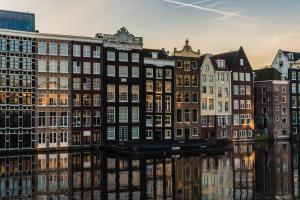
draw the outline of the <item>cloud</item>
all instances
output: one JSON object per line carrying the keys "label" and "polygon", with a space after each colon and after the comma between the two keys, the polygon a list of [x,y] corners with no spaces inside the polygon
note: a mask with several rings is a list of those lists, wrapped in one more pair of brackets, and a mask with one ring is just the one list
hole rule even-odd
{"label": "cloud", "polygon": [[198,10],[202,10],[204,11],[218,14],[223,15],[223,19],[225,16],[225,19],[231,17],[235,17],[251,21],[252,21],[256,20],[252,18],[247,16],[242,15],[237,12],[229,12],[217,9],[204,7],[202,6],[198,6],[191,3],[185,3],[173,0],[163,0],[163,1],[175,4],[180,6],[193,8]]}

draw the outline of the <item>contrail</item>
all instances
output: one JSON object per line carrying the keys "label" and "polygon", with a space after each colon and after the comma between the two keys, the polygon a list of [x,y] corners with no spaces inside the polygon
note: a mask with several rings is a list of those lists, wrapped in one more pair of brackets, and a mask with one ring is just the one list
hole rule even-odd
{"label": "contrail", "polygon": [[233,13],[220,10],[211,8],[207,8],[202,6],[192,5],[194,4],[180,2],[173,0],[163,0],[163,1],[175,4],[180,6],[187,7],[195,8],[196,9],[205,11],[219,14],[224,15],[222,16],[226,18],[231,17],[237,17],[248,20],[253,21],[254,21],[254,19],[246,16],[241,15],[238,13]]}
{"label": "contrail", "polygon": [[[205,0],[201,1],[195,2],[190,3],[190,4],[194,5],[203,3],[211,1],[212,0]],[[174,7],[177,8],[187,7],[182,5],[180,6]]]}

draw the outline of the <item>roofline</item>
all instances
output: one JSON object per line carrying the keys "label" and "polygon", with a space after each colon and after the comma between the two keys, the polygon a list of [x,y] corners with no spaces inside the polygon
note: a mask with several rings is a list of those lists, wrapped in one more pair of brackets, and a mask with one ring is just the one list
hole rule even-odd
{"label": "roofline", "polygon": [[288,84],[291,82],[287,80],[266,80],[264,81],[254,81],[254,84],[259,83],[263,83],[270,82],[284,84],[282,83]]}
{"label": "roofline", "polygon": [[7,35],[20,36],[25,37],[29,37],[37,39],[47,39],[60,40],[79,41],[89,42],[98,43],[103,43],[103,42],[102,38],[91,37],[83,36],[68,35],[58,34],[44,33],[34,32],[30,32],[14,30],[4,29],[0,29],[0,34]]}
{"label": "roofline", "polygon": [[29,14],[35,16],[35,13],[26,11],[27,12],[18,11],[10,10],[0,9],[0,13],[2,11],[6,12],[10,12],[22,14]]}

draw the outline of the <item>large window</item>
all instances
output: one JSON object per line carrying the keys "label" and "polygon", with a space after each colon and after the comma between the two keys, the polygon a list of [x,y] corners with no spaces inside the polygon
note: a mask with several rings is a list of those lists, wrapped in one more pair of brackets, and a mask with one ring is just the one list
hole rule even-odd
{"label": "large window", "polygon": [[100,58],[101,56],[101,50],[100,46],[96,46],[94,51],[93,52],[93,57],[96,58]]}
{"label": "large window", "polygon": [[139,127],[137,126],[133,126],[132,129],[132,139],[139,139]]}
{"label": "large window", "polygon": [[146,81],[146,92],[153,92],[153,81]]}
{"label": "large window", "polygon": [[94,94],[93,97],[93,105],[97,107],[97,106],[101,106],[101,99],[99,94]]}
{"label": "large window", "polygon": [[115,107],[108,107],[107,110],[107,123],[115,123]]}
{"label": "large window", "polygon": [[46,44],[45,42],[38,42],[38,54],[42,55],[46,55],[47,51]]}
{"label": "large window", "polygon": [[128,102],[128,86],[126,85],[120,85],[119,88],[119,101],[122,102]]}
{"label": "large window", "polygon": [[107,101],[110,102],[115,102],[115,85],[107,85]]}
{"label": "large window", "polygon": [[147,95],[146,98],[146,111],[148,112],[152,112],[153,110],[153,96],[151,95]]}
{"label": "large window", "polygon": [[128,66],[119,66],[119,77],[128,77]]}
{"label": "large window", "polygon": [[86,127],[90,127],[91,125],[91,111],[89,110],[85,110],[83,113],[83,125]]}
{"label": "large window", "polygon": [[68,67],[68,61],[62,60],[60,62],[60,73],[68,73],[69,72]]}
{"label": "large window", "polygon": [[76,110],[74,111],[73,112],[73,126],[77,127],[81,126],[81,112]]}
{"label": "large window", "polygon": [[54,90],[58,89],[57,88],[57,78],[55,77],[49,77],[49,89]]}
{"label": "large window", "polygon": [[115,52],[109,51],[107,53],[107,60],[110,61],[115,61]]}
{"label": "large window", "polygon": [[81,88],[81,79],[79,78],[73,78],[73,90],[80,90]]}
{"label": "large window", "polygon": [[94,63],[93,64],[93,74],[97,75],[101,74],[101,63],[96,62]]}
{"label": "large window", "polygon": [[146,115],[146,126],[148,127],[152,127],[153,125],[153,116],[149,115]]}
{"label": "large window", "polygon": [[160,95],[155,97],[156,99],[155,98],[156,102],[155,107],[156,107],[156,111],[158,112],[162,112],[162,96]]}
{"label": "large window", "polygon": [[68,123],[69,125],[68,120],[68,112],[61,112],[60,119],[60,126],[63,127],[68,127]]}
{"label": "large window", "polygon": [[43,60],[41,59],[39,60],[38,61],[38,72],[47,72],[46,61],[47,60]]}
{"label": "large window", "polygon": [[111,77],[115,77],[115,66],[113,65],[107,65],[107,76]]}
{"label": "large window", "polygon": [[84,78],[83,81],[83,90],[91,90],[91,78]]}
{"label": "large window", "polygon": [[171,96],[165,96],[165,112],[171,112],[172,111],[171,104]]}
{"label": "large window", "polygon": [[132,85],[132,102],[139,102],[139,85]]}
{"label": "large window", "polygon": [[115,127],[110,126],[108,127],[107,128],[107,140],[115,140]]}
{"label": "large window", "polygon": [[132,107],[132,122],[139,122],[139,107]]}
{"label": "large window", "polygon": [[119,107],[119,122],[122,123],[128,123],[128,107]]}
{"label": "large window", "polygon": [[94,78],[93,81],[93,89],[96,90],[101,90],[101,79],[99,78]]}
{"label": "large window", "polygon": [[83,62],[83,74],[91,74],[91,63],[89,62]]}
{"label": "large window", "polygon": [[126,52],[119,52],[119,61],[122,62],[128,62],[128,53]]}
{"label": "large window", "polygon": [[38,89],[47,89],[47,78],[42,76],[38,77]]}
{"label": "large window", "polygon": [[53,127],[57,126],[57,119],[56,112],[50,112],[49,116],[50,114],[49,119],[49,124],[52,128]]}
{"label": "large window", "polygon": [[137,53],[132,53],[132,62],[137,62],[135,63],[139,62],[139,54]]}
{"label": "large window", "polygon": [[57,55],[57,43],[51,42],[49,46],[49,55],[55,55],[53,56]]}
{"label": "large window", "polygon": [[89,57],[87,58],[91,57],[91,46],[87,45],[84,45],[83,48],[83,57]]}
{"label": "large window", "polygon": [[162,126],[162,116],[160,115],[155,115],[155,125],[158,126]]}
{"label": "large window", "polygon": [[73,64],[73,73],[76,74],[80,74],[81,72],[81,63],[77,61],[74,61]]}
{"label": "large window", "polygon": [[60,46],[60,56],[68,56],[68,44],[64,43],[61,43]]}
{"label": "large window", "polygon": [[139,78],[139,67],[135,66],[134,66],[130,69],[132,69],[132,77],[135,78]]}
{"label": "large window", "polygon": [[93,125],[96,126],[100,126],[101,124],[101,112],[99,111],[94,111],[93,114],[94,112],[93,117]]}
{"label": "large window", "polygon": [[63,90],[67,90],[68,88],[68,78],[66,77],[61,77],[60,80],[60,89]]}
{"label": "large window", "polygon": [[45,127],[46,125],[46,113],[44,112],[39,112],[38,115],[38,126],[41,127]]}
{"label": "large window", "polygon": [[79,45],[73,45],[73,56],[76,57],[80,57],[81,55],[81,46]]}

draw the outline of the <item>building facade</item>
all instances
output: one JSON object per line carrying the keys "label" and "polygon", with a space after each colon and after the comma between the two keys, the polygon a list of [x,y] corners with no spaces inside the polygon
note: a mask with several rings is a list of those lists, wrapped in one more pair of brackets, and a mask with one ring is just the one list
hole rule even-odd
{"label": "building facade", "polygon": [[72,41],[72,56],[71,60],[72,64],[72,146],[73,148],[94,146],[101,145],[102,129],[101,125],[102,101],[102,56],[102,40],[99,38],[88,38],[80,40]]}
{"label": "building facade", "polygon": [[144,134],[143,125],[144,121],[142,117],[144,114],[142,113],[145,105],[142,104],[144,96],[139,95],[145,91],[145,84],[142,72],[142,58],[143,38],[135,36],[129,33],[127,29],[123,27],[116,34],[112,35],[108,34],[98,35],[103,41],[104,48],[103,65],[103,109],[103,121],[107,125],[103,127],[103,144],[126,144],[139,142],[146,137],[141,135]]}
{"label": "building facade", "polygon": [[36,46],[37,50],[36,59],[36,89],[37,93],[35,125],[36,124],[36,149],[64,148],[69,147],[69,137],[71,133],[70,124],[71,109],[70,98],[70,85],[71,81],[70,70],[70,44],[69,39],[58,36],[39,35]]}
{"label": "building facade", "polygon": [[175,62],[169,59],[167,53],[163,50],[158,50],[146,49],[143,51],[144,65],[144,72],[146,80],[146,102],[144,103],[146,108],[144,113],[146,113],[145,119],[146,131],[146,140],[153,141],[170,141],[174,139],[173,126],[174,128],[174,107],[173,103],[174,97],[174,91],[173,78]]}
{"label": "building facade", "polygon": [[277,53],[272,64],[272,68],[274,68],[277,70],[290,81],[289,94],[290,92],[290,103],[291,105],[289,109],[290,109],[290,124],[292,137],[294,137],[298,138],[300,129],[299,116],[300,118],[300,53],[296,52],[294,52],[284,51],[280,49]]}
{"label": "building facade", "polygon": [[35,64],[35,39],[32,35],[20,32],[1,30],[0,33],[0,150],[13,150],[35,149],[34,141],[35,142],[34,126],[35,112],[34,106],[35,102]]}
{"label": "building facade", "polygon": [[[286,81],[284,77],[276,69],[272,68],[265,68],[267,69],[255,70],[255,76],[256,76],[254,85],[255,107],[256,107],[255,114],[255,123],[257,131],[261,133],[270,134],[276,139],[288,139],[290,135],[290,106],[289,81]],[[292,108],[296,107],[297,101],[295,98],[292,102]]]}
{"label": "building facade", "polygon": [[35,14],[31,13],[19,12],[3,10],[0,10],[0,29],[4,29],[17,30],[21,31],[34,32],[35,30]]}
{"label": "building facade", "polygon": [[200,81],[199,77],[200,73],[200,51],[196,52],[192,50],[187,39],[185,45],[181,51],[177,51],[175,47],[173,59],[175,60],[175,68],[174,72],[175,76],[175,114],[175,135],[174,140],[196,140],[201,138],[200,121]]}
{"label": "building facade", "polygon": [[232,72],[231,79],[231,94],[232,118],[231,116],[232,124],[232,132],[231,141],[250,141],[254,139],[254,133],[253,135],[254,127],[254,123],[253,116],[254,118],[253,95],[253,73],[252,68],[242,47],[239,50],[217,55],[214,56],[220,60],[224,60],[226,65],[228,65],[231,72]]}

